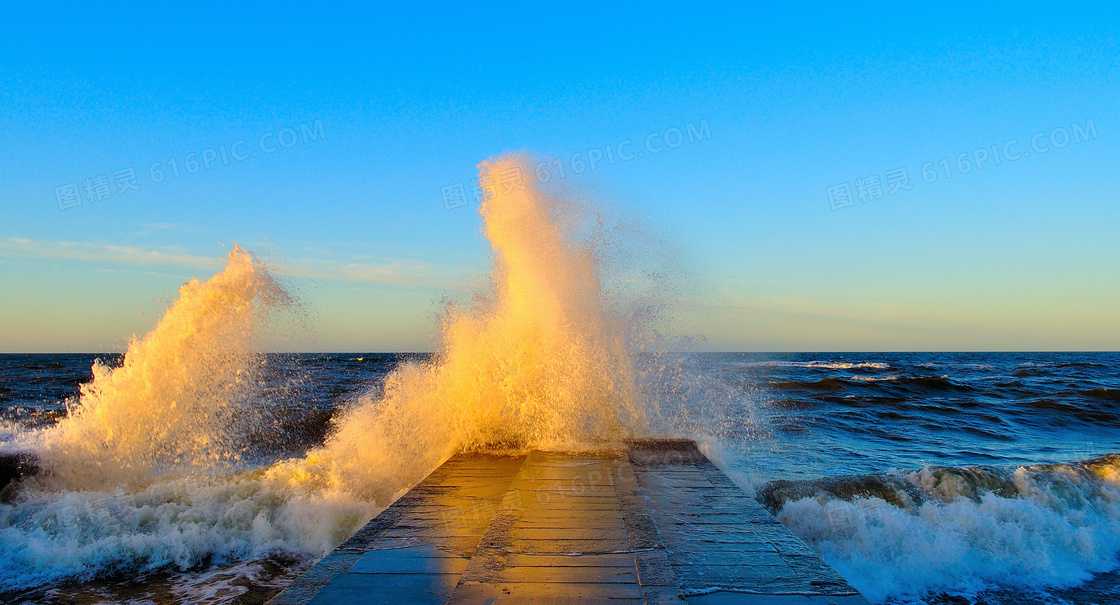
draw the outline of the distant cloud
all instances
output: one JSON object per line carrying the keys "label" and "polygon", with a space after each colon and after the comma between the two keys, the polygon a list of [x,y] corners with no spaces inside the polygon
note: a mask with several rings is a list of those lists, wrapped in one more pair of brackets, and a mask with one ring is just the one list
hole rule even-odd
{"label": "distant cloud", "polygon": [[21,260],[71,261],[141,267],[162,266],[170,266],[209,271],[220,270],[224,263],[218,258],[155,250],[148,250],[137,247],[90,243],[85,242],[45,241],[20,238],[0,239],[0,257]]}
{"label": "distant cloud", "polygon": [[193,225],[186,223],[163,223],[157,222],[155,223],[146,223],[142,225],[145,229],[152,230],[169,230],[186,231],[193,230]]}
{"label": "distant cloud", "polygon": [[137,236],[148,236],[158,233],[162,235],[168,231],[183,233],[190,233],[198,230],[195,225],[187,223],[173,223],[156,222],[152,223],[147,223],[143,224],[141,229],[133,234]]}
{"label": "distant cloud", "polygon": [[406,259],[393,259],[380,263],[341,262],[327,260],[296,259],[281,263],[279,272],[290,277],[320,280],[383,285],[412,286],[431,286],[447,282],[440,279],[435,268],[428,264],[419,261]]}
{"label": "distant cloud", "polygon": [[[151,250],[138,247],[82,242],[46,241],[23,238],[0,239],[0,258],[28,261],[69,261],[136,268],[161,267],[176,267],[210,273],[221,271],[225,261],[219,256],[200,256],[171,251]],[[318,259],[285,259],[269,264],[274,273],[294,278],[378,285],[411,286],[431,286],[446,283],[436,268],[424,262],[407,259],[389,259],[380,263],[368,262],[346,262]]]}

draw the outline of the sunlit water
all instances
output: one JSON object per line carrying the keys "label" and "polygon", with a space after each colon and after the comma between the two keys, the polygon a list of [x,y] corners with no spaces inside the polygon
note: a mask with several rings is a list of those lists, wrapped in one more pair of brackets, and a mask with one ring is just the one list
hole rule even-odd
{"label": "sunlit water", "polygon": [[[611,225],[577,198],[525,188],[496,188],[480,209],[494,258],[489,286],[444,313],[439,349],[434,355],[259,355],[263,333],[296,304],[255,257],[235,247],[224,271],[206,282],[189,282],[153,331],[131,343],[125,356],[40,355],[0,357],[0,442],[4,451],[33,452],[43,471],[0,493],[0,599],[48,601],[263,602],[452,454],[466,450],[586,447],[629,436],[695,437],[710,456],[874,601],[1111,602],[1120,536],[1120,496],[1115,459],[1094,456],[1120,451],[1120,384],[1117,354],[1011,354],[689,355],[668,353],[658,335],[659,285],[638,263],[621,262]],[[481,166],[482,179],[528,166],[513,156]]]}

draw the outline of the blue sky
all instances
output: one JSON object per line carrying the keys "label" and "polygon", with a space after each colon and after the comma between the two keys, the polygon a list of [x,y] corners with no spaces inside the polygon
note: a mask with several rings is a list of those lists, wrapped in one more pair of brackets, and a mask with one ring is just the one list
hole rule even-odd
{"label": "blue sky", "polygon": [[[896,3],[854,7],[717,5],[487,4],[479,7],[256,4],[238,8],[200,1],[178,6],[34,4],[4,7],[0,55],[0,351],[103,351],[120,349],[129,335],[149,330],[181,282],[220,270],[223,245],[238,243],[281,263],[306,302],[311,320],[289,346],[310,350],[430,350],[441,297],[475,282],[487,267],[488,251],[469,186],[478,162],[509,150],[527,151],[565,168],[564,186],[580,189],[662,235],[686,261],[690,303],[677,315],[677,330],[712,350],[961,350],[1120,349],[1120,204],[1118,106],[1120,91],[1120,10],[1115,4],[988,7],[966,4],[911,9]],[[587,167],[588,156],[621,146],[633,159]],[[442,191],[462,182],[467,205],[447,210]],[[890,192],[888,172],[904,167],[911,187]],[[132,169],[138,189],[121,188],[116,172]],[[70,184],[76,185],[83,205],[67,207]]]}

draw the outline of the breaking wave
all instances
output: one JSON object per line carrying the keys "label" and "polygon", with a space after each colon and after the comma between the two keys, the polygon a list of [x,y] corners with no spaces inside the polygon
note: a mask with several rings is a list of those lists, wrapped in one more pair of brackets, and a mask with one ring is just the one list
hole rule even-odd
{"label": "breaking wave", "polygon": [[845,477],[798,482],[774,481],[759,489],[758,498],[801,538],[807,541],[864,595],[876,602],[931,598],[945,595],[968,598],[1005,588],[1022,596],[1024,590],[1066,589],[1086,582],[1096,574],[1117,570],[1120,551],[1120,454],[1069,464],[1026,466],[1010,470],[978,467],[962,468],[930,467],[915,472]]}

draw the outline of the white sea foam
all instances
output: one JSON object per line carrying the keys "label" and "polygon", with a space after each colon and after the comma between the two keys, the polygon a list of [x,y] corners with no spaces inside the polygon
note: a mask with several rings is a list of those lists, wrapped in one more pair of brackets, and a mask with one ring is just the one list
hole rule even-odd
{"label": "white sea foam", "polygon": [[1088,473],[1069,466],[1043,472],[1022,468],[1009,478],[1016,495],[1000,495],[982,490],[955,475],[938,475],[925,471],[907,477],[931,499],[906,511],[877,497],[848,500],[807,498],[785,504],[779,519],[818,550],[831,565],[872,601],[923,599],[940,594],[971,596],[984,589],[1010,588],[1016,590],[1075,586],[1089,579],[1093,574],[1117,569],[1120,546],[1120,489],[1113,464],[1096,466]]}
{"label": "white sea foam", "polygon": [[138,491],[121,489],[69,491],[40,490],[36,484],[26,486],[15,503],[0,506],[0,588],[9,589],[39,585],[63,578],[88,579],[118,570],[148,570],[168,566],[186,570],[202,563],[239,560],[278,551],[324,554],[374,513],[370,504],[334,496],[306,497],[256,471],[223,476],[166,478]]}
{"label": "white sea foam", "polygon": [[887,363],[871,362],[819,362],[816,361],[803,364],[801,367],[833,369],[887,369],[891,366]]}
{"label": "white sea foam", "polygon": [[20,423],[12,421],[0,419],[0,452],[7,450],[24,432],[24,428]]}
{"label": "white sea foam", "polygon": [[736,364],[745,367],[793,367],[808,368],[831,369],[888,369],[892,366],[888,363],[874,362],[844,362],[812,361],[806,362],[775,360],[767,360],[765,361],[743,362]]}

